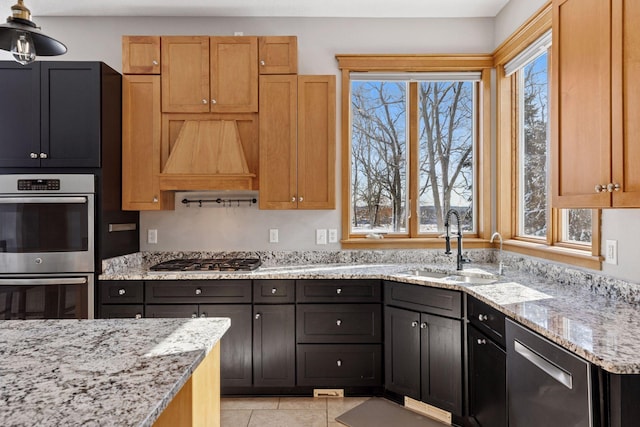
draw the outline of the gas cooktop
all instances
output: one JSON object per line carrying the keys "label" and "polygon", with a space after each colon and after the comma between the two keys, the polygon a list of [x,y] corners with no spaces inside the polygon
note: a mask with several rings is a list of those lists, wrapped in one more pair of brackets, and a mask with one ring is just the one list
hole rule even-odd
{"label": "gas cooktop", "polygon": [[261,264],[260,258],[219,258],[199,259],[193,258],[191,259],[175,259],[163,262],[150,267],[150,271],[179,272],[223,272],[246,271],[252,271],[257,269]]}

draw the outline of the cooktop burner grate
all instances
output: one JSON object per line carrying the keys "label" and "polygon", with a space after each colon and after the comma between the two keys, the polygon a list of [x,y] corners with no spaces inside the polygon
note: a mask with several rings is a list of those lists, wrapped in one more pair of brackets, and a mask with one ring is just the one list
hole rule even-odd
{"label": "cooktop burner grate", "polygon": [[191,258],[189,259],[175,259],[163,262],[150,267],[151,271],[171,271],[175,272],[184,271],[186,272],[191,271],[210,272],[221,271],[252,271],[257,269],[261,264],[260,258],[213,258],[201,259]]}

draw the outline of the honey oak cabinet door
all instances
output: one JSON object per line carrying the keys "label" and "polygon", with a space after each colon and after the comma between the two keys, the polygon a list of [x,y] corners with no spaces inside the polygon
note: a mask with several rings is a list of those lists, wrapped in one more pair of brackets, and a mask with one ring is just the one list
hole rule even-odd
{"label": "honey oak cabinet door", "polygon": [[553,191],[552,206],[557,207],[595,208],[611,206],[611,196],[608,191],[596,191],[597,184],[606,187],[611,181],[611,37],[611,2],[600,0],[553,0],[553,11],[552,80],[551,84],[552,98],[552,187]]}
{"label": "honey oak cabinet door", "polygon": [[298,69],[297,44],[297,36],[265,36],[258,38],[259,48],[259,74],[296,74]]}
{"label": "honey oak cabinet door", "polygon": [[336,131],[335,120],[335,75],[323,75],[321,76],[298,76],[298,108],[297,157],[298,178],[297,183],[298,209],[335,209],[335,135]]}
{"label": "honey oak cabinet door", "polygon": [[162,112],[177,112],[198,113],[210,111],[210,99],[209,76],[210,72],[209,55],[209,36],[162,36],[161,41],[161,66],[162,88]]}
{"label": "honey oak cabinet door", "polygon": [[122,36],[122,51],[123,73],[128,74],[160,74],[160,36]]}
{"label": "honey oak cabinet door", "polygon": [[297,149],[296,144],[297,122],[297,77],[293,75],[269,75],[260,77],[260,97],[259,130],[260,158],[259,166],[260,180],[260,190],[259,205],[261,209],[295,209],[297,205]]}
{"label": "honey oak cabinet door", "polygon": [[210,37],[210,86],[211,112],[225,113],[258,112],[258,49],[257,36],[236,37]]}
{"label": "honey oak cabinet door", "polygon": [[640,14],[640,2],[633,0],[613,0],[612,15],[613,52],[612,59],[612,85],[613,91],[612,95],[613,109],[612,113],[613,125],[612,139],[613,143],[613,177],[612,184],[620,186],[612,192],[614,207],[640,207],[640,137],[640,96],[640,30],[637,25],[637,18]]}
{"label": "honey oak cabinet door", "polygon": [[161,131],[160,94],[160,76],[154,75],[123,75],[123,84],[122,181],[122,209],[127,210],[156,210],[173,208],[173,193],[168,193],[161,194],[159,190],[160,155]]}

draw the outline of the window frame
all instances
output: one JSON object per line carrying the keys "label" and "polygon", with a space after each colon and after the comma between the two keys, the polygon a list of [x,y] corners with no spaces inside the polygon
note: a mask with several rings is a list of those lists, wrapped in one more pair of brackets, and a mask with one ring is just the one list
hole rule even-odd
{"label": "window frame", "polygon": [[[516,73],[506,77],[505,66],[508,62],[550,30],[552,26],[552,10],[550,1],[536,13],[496,50],[494,54],[496,73],[496,218],[497,228],[505,240],[503,248],[516,252],[593,269],[601,270],[600,243],[600,210],[592,209],[592,240],[591,245],[578,244],[562,241],[561,227],[562,215],[561,210],[551,207],[551,197],[547,209],[548,227],[546,239],[537,239],[518,236],[519,207],[518,176],[519,153],[518,102],[519,83]],[[548,54],[549,70],[553,59],[549,49]],[[547,178],[552,179],[550,169]],[[553,83],[550,77],[550,88]]]}
{"label": "window frame", "polygon": [[[341,151],[342,249],[369,248],[439,248],[443,246],[442,238],[418,233],[418,215],[410,215],[409,233],[405,236],[396,236],[379,239],[366,238],[366,235],[351,234],[351,119],[350,115],[351,93],[351,73],[375,72],[379,73],[444,72],[481,72],[481,77],[478,86],[477,138],[476,147],[477,161],[474,179],[477,184],[476,193],[477,233],[466,235],[465,248],[477,248],[491,246],[488,241],[491,224],[491,73],[493,65],[493,55],[386,55],[348,54],[336,55],[341,73],[341,131],[342,147]],[[410,195],[417,194],[417,164],[418,144],[410,144],[409,163],[408,172],[412,172],[408,190]],[[410,107],[408,132],[417,137],[418,131],[417,114],[412,113]],[[409,84],[408,100],[412,96],[417,98],[417,84]]]}

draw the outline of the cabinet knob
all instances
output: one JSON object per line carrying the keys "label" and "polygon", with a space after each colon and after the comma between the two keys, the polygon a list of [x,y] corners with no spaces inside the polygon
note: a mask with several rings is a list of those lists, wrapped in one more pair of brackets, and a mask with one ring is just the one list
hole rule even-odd
{"label": "cabinet knob", "polygon": [[277,293],[277,289],[274,287],[273,289],[272,287],[271,294],[275,294]]}
{"label": "cabinet knob", "polygon": [[118,290],[118,295],[120,295],[121,296],[126,294],[126,290],[122,288]]}
{"label": "cabinet knob", "polygon": [[488,318],[486,314],[482,315],[484,314],[479,314],[478,317],[479,321],[486,321]]}
{"label": "cabinet knob", "polygon": [[336,292],[339,296],[342,292],[342,289],[341,288],[337,288],[336,291]]}
{"label": "cabinet knob", "polygon": [[338,367],[341,367],[342,365],[342,360],[338,359],[336,363]]}
{"label": "cabinet knob", "polygon": [[211,104],[217,104],[217,101],[214,99],[212,99],[211,102]]}
{"label": "cabinet knob", "polygon": [[304,202],[302,201],[304,200],[302,196],[300,197],[299,197],[298,201],[300,202]]}
{"label": "cabinet knob", "polygon": [[205,318],[207,317],[206,312],[205,314],[204,312],[200,314],[200,318]]}
{"label": "cabinet knob", "polygon": [[201,295],[202,294],[202,290],[201,288],[197,288],[195,291],[196,296],[197,295]]}
{"label": "cabinet knob", "polygon": [[482,345],[486,344],[486,340],[484,339],[477,339],[477,344]]}
{"label": "cabinet knob", "polygon": [[601,185],[599,184],[595,186],[595,191],[596,193],[605,192],[607,191],[607,185],[605,184]]}
{"label": "cabinet knob", "polygon": [[336,321],[336,325],[339,326],[341,326],[342,322],[341,319],[337,319]]}
{"label": "cabinet knob", "polygon": [[35,159],[39,158],[38,154],[33,152],[30,153],[30,158]]}
{"label": "cabinet knob", "polygon": [[267,63],[263,60],[260,60],[260,64],[261,66],[265,66],[266,64]]}
{"label": "cabinet knob", "polygon": [[295,202],[294,203],[296,202],[296,198],[297,197],[293,196],[291,202]]}
{"label": "cabinet knob", "polygon": [[192,313],[191,318],[197,318],[198,317],[197,313]]}
{"label": "cabinet knob", "polygon": [[48,156],[46,153],[40,153],[40,157],[41,159],[45,159],[49,157]]}
{"label": "cabinet knob", "polygon": [[426,329],[428,325],[427,324],[426,322],[422,322],[420,325],[421,330],[422,329]]}
{"label": "cabinet knob", "polygon": [[208,104],[208,101],[206,99],[202,99],[202,103],[204,104]]}
{"label": "cabinet knob", "polygon": [[136,319],[140,319],[142,318],[142,314],[140,313],[136,313],[135,318]]}
{"label": "cabinet knob", "polygon": [[152,60],[152,64],[155,66],[156,65],[158,65],[158,61],[156,60]]}
{"label": "cabinet knob", "polygon": [[255,319],[258,320],[261,318],[261,313],[256,313],[255,315]]}
{"label": "cabinet knob", "polygon": [[158,203],[158,198],[159,197],[155,196],[153,198],[153,203]]}
{"label": "cabinet knob", "polygon": [[616,183],[609,183],[607,186],[607,190],[608,192],[619,191],[621,187],[620,184]]}
{"label": "cabinet knob", "polygon": [[416,327],[417,327],[419,322],[415,321],[414,320],[411,324],[411,327],[415,328]]}

